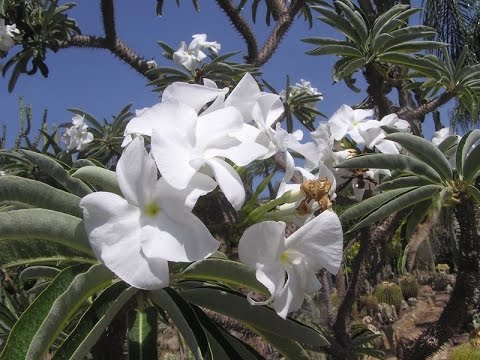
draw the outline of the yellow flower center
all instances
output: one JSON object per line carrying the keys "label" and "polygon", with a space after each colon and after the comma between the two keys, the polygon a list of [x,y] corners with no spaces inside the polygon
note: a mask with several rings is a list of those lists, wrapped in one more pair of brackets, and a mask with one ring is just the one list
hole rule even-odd
{"label": "yellow flower center", "polygon": [[282,265],[285,265],[289,263],[289,255],[288,250],[287,250],[280,254],[279,260]]}
{"label": "yellow flower center", "polygon": [[144,210],[145,214],[151,217],[155,217],[160,211],[160,207],[155,203],[148,203],[144,208]]}

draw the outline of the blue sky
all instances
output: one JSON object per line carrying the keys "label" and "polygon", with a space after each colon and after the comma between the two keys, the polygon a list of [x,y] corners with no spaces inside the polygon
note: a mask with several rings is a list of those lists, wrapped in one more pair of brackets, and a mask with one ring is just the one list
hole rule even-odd
{"label": "blue sky", "polygon": [[[158,94],[153,92],[146,84],[146,80],[105,50],[71,48],[48,54],[47,61],[51,73],[47,79],[38,74],[31,76],[21,76],[12,94],[7,93],[8,77],[0,81],[0,124],[7,124],[9,139],[15,136],[18,130],[18,107],[19,97],[23,97],[25,103],[32,105],[35,130],[39,126],[44,108],[48,110],[48,121],[52,124],[70,122],[72,115],[65,109],[73,107],[87,111],[99,119],[105,118],[109,119],[128,103],[133,103],[133,110],[151,106],[158,102]],[[190,42],[192,33],[207,33],[209,41],[216,41],[222,44],[221,53],[240,50],[245,51],[245,44],[213,1],[200,1],[200,14],[195,11],[190,0],[183,0],[179,9],[173,1],[165,1],[163,18],[155,15],[156,0],[138,1],[116,0],[116,15],[117,33],[127,44],[148,59],[154,59],[159,66],[175,66],[162,56],[162,49],[156,44],[159,39],[176,49],[181,41]],[[284,86],[287,73],[294,84],[302,78],[308,80],[324,94],[324,100],[317,108],[329,117],[343,104],[353,105],[362,99],[366,93],[355,94],[342,84],[332,85],[331,69],[335,60],[334,56],[310,56],[303,54],[313,46],[300,42],[301,38],[316,36],[339,37],[328,27],[316,19],[311,30],[302,19],[298,19],[282,42],[273,57],[262,69],[266,80],[280,91]],[[83,34],[103,34],[98,1],[83,1],[70,12],[70,16],[76,19]],[[254,29],[261,44],[271,30],[264,23],[264,11],[258,11],[257,24]],[[427,120],[425,131],[428,136],[432,133],[431,121]],[[245,17],[250,20],[250,10],[246,8]],[[9,55],[16,53],[13,47]]]}

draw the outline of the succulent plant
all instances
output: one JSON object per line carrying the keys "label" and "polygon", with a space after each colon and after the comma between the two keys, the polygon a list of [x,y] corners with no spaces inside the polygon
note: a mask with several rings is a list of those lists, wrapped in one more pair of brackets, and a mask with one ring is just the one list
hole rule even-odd
{"label": "succulent plant", "polygon": [[407,300],[410,298],[416,298],[418,294],[419,286],[416,278],[412,275],[408,275],[401,278],[400,277],[399,283],[404,299]]}
{"label": "succulent plant", "polygon": [[395,283],[391,282],[387,282],[385,281],[376,286],[374,290],[373,295],[375,296],[379,303],[384,303],[395,306],[396,310],[398,311],[400,310],[401,302],[403,298],[402,291],[399,285]]}

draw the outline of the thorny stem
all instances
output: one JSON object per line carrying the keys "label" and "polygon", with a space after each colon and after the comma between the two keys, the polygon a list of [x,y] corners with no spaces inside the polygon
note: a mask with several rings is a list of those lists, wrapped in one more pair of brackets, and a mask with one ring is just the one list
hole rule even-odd
{"label": "thorny stem", "polygon": [[230,0],[216,0],[218,6],[223,10],[239,33],[244,39],[247,45],[248,53],[246,57],[246,63],[253,63],[258,56],[258,47],[257,43],[256,38],[247,22],[234,5]]}

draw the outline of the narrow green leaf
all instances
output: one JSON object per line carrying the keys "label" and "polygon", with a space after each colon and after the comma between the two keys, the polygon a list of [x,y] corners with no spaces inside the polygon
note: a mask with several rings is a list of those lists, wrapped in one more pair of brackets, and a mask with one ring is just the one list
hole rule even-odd
{"label": "narrow green leaf", "polygon": [[99,263],[96,259],[81,252],[76,251],[69,247],[54,242],[38,239],[0,239],[0,268],[9,268],[19,266],[44,265],[53,265],[59,263],[85,263],[92,264]]}
{"label": "narrow green leaf", "polygon": [[465,145],[468,138],[472,132],[473,131],[469,131],[463,135],[458,144],[455,155],[456,165],[456,169],[459,175],[463,176],[463,170],[464,162],[463,149]]}
{"label": "narrow green leaf", "polygon": [[468,194],[473,197],[474,203],[475,201],[477,205],[480,206],[480,190],[475,187],[476,186],[470,185],[468,187]]}
{"label": "narrow green leaf", "polygon": [[86,166],[79,169],[74,173],[73,172],[72,177],[88,182],[96,186],[99,186],[101,190],[102,190],[114,193],[118,195],[123,196],[118,184],[116,173],[110,170],[95,166]]}
{"label": "narrow green leaf", "polygon": [[127,339],[128,349],[128,359],[143,360],[157,359],[158,357],[157,343],[158,333],[158,313],[155,307],[151,306],[146,308],[143,307],[144,304],[140,304],[138,308],[128,313],[128,335]]}
{"label": "narrow green leaf", "polygon": [[342,223],[344,224],[364,215],[369,213],[374,210],[380,208],[384,204],[401,195],[413,189],[412,187],[408,188],[402,188],[393,190],[376,195],[360,202],[350,207],[342,213],[339,217]]}
{"label": "narrow green leaf", "polygon": [[415,207],[408,217],[405,229],[405,237],[406,241],[409,241],[418,224],[419,224],[423,221],[429,210],[432,205],[432,200],[428,199],[416,205]]}
{"label": "narrow green leaf", "polygon": [[[88,270],[88,266],[82,265],[65,268],[50,284],[45,291],[41,293],[21,316],[14,326],[8,338],[4,348],[0,356],[0,360],[27,359],[27,352],[31,342],[37,331],[41,325],[44,319],[48,314],[51,307],[57,298],[63,294],[68,288],[76,276]],[[41,357],[31,358],[28,360],[39,360]]]}
{"label": "narrow green leaf", "polygon": [[371,33],[371,39],[378,38],[379,34],[383,33],[386,25],[394,19],[402,12],[406,11],[408,9],[408,5],[396,5],[391,8],[387,11],[379,16],[375,21]]}
{"label": "narrow green leaf", "polygon": [[329,38],[305,38],[300,40],[304,42],[315,45],[322,45],[320,46],[327,45],[332,45],[347,46],[352,44],[348,41]]}
{"label": "narrow green leaf", "polygon": [[396,189],[416,187],[432,184],[430,180],[423,178],[418,177],[414,175],[409,176],[405,176],[382,182],[378,188],[379,190],[384,191]]}
{"label": "narrow green leaf", "polygon": [[338,1],[336,4],[342,11],[347,19],[353,26],[357,33],[361,43],[365,43],[368,37],[369,33],[367,25],[361,15],[350,7],[342,2]]}
{"label": "narrow green leaf", "polygon": [[480,170],[480,144],[477,144],[468,154],[464,163],[463,168],[463,175],[466,181],[470,183],[475,183],[477,174]]}
{"label": "narrow green leaf", "polygon": [[36,165],[43,171],[53,178],[60,184],[72,193],[80,197],[82,197],[92,192],[88,186],[80,180],[72,178],[66,170],[55,160],[45,155],[31,151],[27,150],[19,150],[26,158]]}
{"label": "narrow green leaf", "polygon": [[150,291],[148,296],[152,302],[164,310],[173,321],[178,329],[185,339],[196,360],[201,360],[206,358],[210,353],[210,351],[207,337],[193,310],[188,303],[184,300],[183,295],[181,296],[174,290],[169,288],[159,289],[161,290]]}
{"label": "narrow green leaf", "polygon": [[19,277],[19,281],[22,282],[29,280],[42,278],[51,279],[55,278],[61,270],[57,268],[49,266],[31,266],[21,271]]}
{"label": "narrow green leaf", "polygon": [[0,213],[0,241],[5,240],[29,240],[34,241],[38,239],[46,240],[58,243],[89,255],[93,255],[84,228],[82,220],[73,216],[45,209],[24,209]]}
{"label": "narrow green leaf", "polygon": [[191,305],[204,329],[207,335],[212,353],[212,359],[247,360],[256,360],[263,359],[263,357],[247,344],[231,335],[220,326],[212,320],[198,307],[194,305]]}
{"label": "narrow green leaf", "polygon": [[446,44],[437,41],[423,40],[417,41],[411,41],[403,43],[398,43],[389,47],[389,48],[385,49],[385,52],[418,52],[426,50],[438,49],[438,48],[447,46]]}
{"label": "narrow green leaf", "polygon": [[358,59],[357,59],[345,62],[342,66],[338,67],[337,72],[335,76],[335,81],[342,80],[348,81],[345,78],[351,76],[354,72],[368,63],[368,59],[362,58]]}
{"label": "narrow green leaf", "polygon": [[438,145],[439,150],[442,151],[443,154],[447,155],[447,152],[454,146],[455,146],[458,141],[459,138],[455,135],[450,135],[452,136],[449,136]]}
{"label": "narrow green leaf", "polygon": [[315,330],[307,326],[289,318],[285,320],[278,316],[273,309],[263,306],[251,306],[243,295],[222,289],[210,288],[205,287],[181,291],[182,297],[188,301],[198,306],[207,308],[238,320],[248,327],[254,327],[259,330],[273,333],[285,338],[298,342],[304,346],[313,349],[318,349],[323,346],[327,346],[328,342],[322,335]]}
{"label": "narrow green leaf", "polygon": [[360,168],[381,169],[396,170],[428,179],[435,183],[441,183],[442,180],[438,173],[431,167],[422,161],[416,159],[405,155],[387,154],[370,154],[362,156],[358,156],[344,161],[335,167],[340,168],[354,168],[352,169]]}
{"label": "narrow green leaf", "polygon": [[420,160],[430,165],[435,170],[436,170],[443,180],[451,180],[453,175],[449,161],[439,149],[429,141],[421,137],[405,133],[394,133],[386,136],[385,139],[397,142],[414,156]]}
{"label": "narrow green leaf", "polygon": [[326,45],[306,52],[307,55],[332,55],[345,56],[357,58],[363,58],[363,54],[356,48],[352,46],[344,45]]}
{"label": "narrow green leaf", "polygon": [[139,290],[131,287],[127,288],[127,284],[123,282],[117,282],[106,289],[97,297],[93,303],[81,318],[74,329],[64,341],[54,354],[52,360],[68,359],[73,360],[83,360],[88,354],[91,349],[102,335],[107,327],[117,314],[123,307]]}
{"label": "narrow green leaf", "polygon": [[350,22],[341,16],[336,13],[336,12],[326,8],[320,7],[311,7],[315,10],[324,16],[323,18],[318,18],[322,21],[330,25],[342,33],[355,43],[361,44],[362,42],[357,32]]}
{"label": "narrow green leaf", "polygon": [[242,263],[236,262],[230,260],[216,259],[205,259],[205,260],[194,262],[181,273],[177,275],[178,281],[185,280],[211,281],[221,283],[232,286],[248,288],[263,294],[267,294],[268,290],[256,280],[255,271]]}
{"label": "narrow green leaf", "polygon": [[74,195],[48,185],[41,182],[21,177],[7,176],[0,176],[0,205],[13,204],[20,204],[26,207],[35,207],[53,210],[82,218],[82,212],[79,206],[80,198]]}
{"label": "narrow green leaf", "polygon": [[4,7],[4,0],[0,0],[0,16],[4,17],[5,16]]}
{"label": "narrow green leaf", "polygon": [[462,164],[466,164],[465,163],[467,156],[472,150],[475,146],[480,146],[480,129],[474,129],[467,137],[464,146],[462,150]]}
{"label": "narrow green leaf", "polygon": [[310,358],[303,347],[299,343],[295,341],[278,335],[278,333],[274,333],[259,329],[252,326],[250,328],[255,332],[261,336],[278,351],[280,352],[283,357],[287,360],[309,360]]}
{"label": "narrow green leaf", "polygon": [[380,220],[385,218],[394,212],[396,212],[404,209],[428,199],[432,199],[433,197],[442,187],[438,185],[427,185],[415,189],[403,194],[382,206],[377,210],[369,214],[351,228],[349,232],[355,231],[361,228],[372,224]]}
{"label": "narrow green leaf", "polygon": [[90,296],[98,292],[111,284],[115,275],[107,268],[102,263],[91,267],[86,272],[76,275],[68,287],[52,304],[48,313],[44,318],[40,326],[31,340],[26,357],[28,359],[39,359],[43,358],[50,347],[66,324]]}

